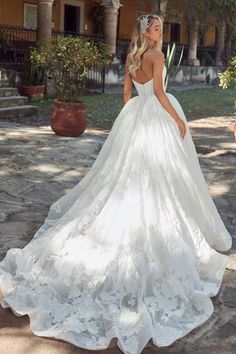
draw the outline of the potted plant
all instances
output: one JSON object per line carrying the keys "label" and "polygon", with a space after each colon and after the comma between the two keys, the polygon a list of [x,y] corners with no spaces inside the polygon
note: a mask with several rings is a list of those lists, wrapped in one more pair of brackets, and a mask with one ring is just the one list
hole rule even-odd
{"label": "potted plant", "polygon": [[41,43],[39,47],[34,49],[32,55],[32,59],[41,67],[46,71],[48,76],[54,81],[56,92],[56,97],[51,118],[51,128],[56,134],[66,136],[79,136],[84,132],[87,126],[87,118],[85,110],[85,104],[79,99],[85,87],[86,79],[90,70],[96,65],[104,65],[109,63],[109,47],[103,43],[95,43],[94,41],[71,36],[56,36],[48,39]]}
{"label": "potted plant", "polygon": [[24,78],[23,85],[21,85],[20,89],[21,95],[26,96],[28,96],[30,100],[34,100],[41,99],[44,97],[45,87],[45,83],[44,76],[45,78],[44,69],[40,66],[39,66],[32,55],[32,54],[34,50],[33,48],[26,57],[24,69]]}

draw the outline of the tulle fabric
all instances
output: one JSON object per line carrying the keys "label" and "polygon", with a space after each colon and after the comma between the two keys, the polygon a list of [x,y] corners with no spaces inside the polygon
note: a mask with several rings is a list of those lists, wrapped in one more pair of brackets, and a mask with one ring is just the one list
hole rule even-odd
{"label": "tulle fabric", "polygon": [[10,308],[18,315],[28,314],[32,331],[37,335],[59,338],[86,349],[95,350],[107,348],[112,338],[117,336],[119,348],[126,354],[140,354],[151,337],[154,344],[161,347],[169,345],[209,319],[214,309],[210,297],[218,293],[228,257],[219,252],[229,250],[232,244],[232,238],[223,223],[212,199],[200,167],[196,151],[183,110],[174,96],[167,93],[169,99],[186,124],[187,132],[184,141],[180,136],[178,127],[174,120],[162,106],[153,92],[153,83],[152,79],[144,85],[133,82],[139,94],[126,103],[115,120],[114,124],[93,165],[85,177],[66,194],[51,205],[47,217],[30,242],[22,249],[10,249],[0,265],[0,287],[4,296],[1,305]]}

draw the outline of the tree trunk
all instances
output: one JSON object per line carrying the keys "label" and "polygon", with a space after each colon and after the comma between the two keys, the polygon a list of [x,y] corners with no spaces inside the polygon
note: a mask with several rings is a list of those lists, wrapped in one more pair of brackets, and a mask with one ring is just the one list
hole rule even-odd
{"label": "tree trunk", "polygon": [[154,0],[153,3],[152,8],[152,12],[156,14],[160,14],[161,10],[161,0]]}
{"label": "tree trunk", "polygon": [[233,55],[232,50],[232,34],[234,31],[234,27],[231,25],[226,23],[225,39],[225,43],[224,50],[222,56],[223,65],[229,63],[227,62],[231,59]]}
{"label": "tree trunk", "polygon": [[201,64],[197,58],[198,37],[198,35],[199,23],[196,21],[191,24],[190,23],[189,36],[189,41],[188,60],[188,65],[193,65],[197,66]]}
{"label": "tree trunk", "polygon": [[37,23],[37,40],[40,41],[45,39],[49,37],[51,37],[52,31],[52,9],[53,1],[55,0],[38,0]]}
{"label": "tree trunk", "polygon": [[223,58],[225,43],[225,36],[226,28],[225,21],[222,19],[218,18],[217,24],[217,28],[216,45],[216,65],[222,66],[223,64]]}
{"label": "tree trunk", "polygon": [[165,17],[166,13],[167,6],[168,0],[153,0],[152,3],[152,12],[156,14],[161,15],[164,17]]}

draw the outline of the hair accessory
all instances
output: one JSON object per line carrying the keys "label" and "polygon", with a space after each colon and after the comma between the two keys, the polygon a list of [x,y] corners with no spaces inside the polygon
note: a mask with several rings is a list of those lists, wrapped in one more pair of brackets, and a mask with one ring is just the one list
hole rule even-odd
{"label": "hair accessory", "polygon": [[140,30],[141,32],[145,32],[148,27],[149,27],[150,23],[148,21],[148,16],[150,15],[145,15],[140,21]]}

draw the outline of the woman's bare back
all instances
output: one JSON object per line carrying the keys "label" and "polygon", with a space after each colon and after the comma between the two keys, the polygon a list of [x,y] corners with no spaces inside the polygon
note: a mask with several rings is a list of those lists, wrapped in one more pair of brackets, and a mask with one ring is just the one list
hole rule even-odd
{"label": "woman's bare back", "polygon": [[154,50],[152,49],[147,49],[147,50],[143,55],[141,61],[141,66],[136,70],[135,75],[133,78],[135,81],[141,84],[143,84],[147,82],[153,78],[153,55]]}

